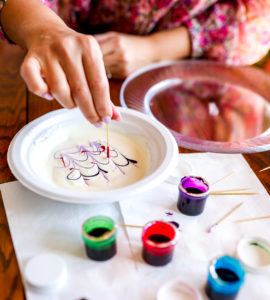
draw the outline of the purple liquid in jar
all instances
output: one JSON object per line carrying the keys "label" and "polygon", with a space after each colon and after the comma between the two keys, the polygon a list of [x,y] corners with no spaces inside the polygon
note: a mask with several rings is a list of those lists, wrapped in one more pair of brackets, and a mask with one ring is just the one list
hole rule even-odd
{"label": "purple liquid in jar", "polygon": [[203,178],[194,176],[186,176],[181,179],[179,186],[179,195],[177,205],[178,208],[183,214],[191,216],[197,216],[203,212],[205,206],[206,200],[209,194],[209,186],[207,182]]}

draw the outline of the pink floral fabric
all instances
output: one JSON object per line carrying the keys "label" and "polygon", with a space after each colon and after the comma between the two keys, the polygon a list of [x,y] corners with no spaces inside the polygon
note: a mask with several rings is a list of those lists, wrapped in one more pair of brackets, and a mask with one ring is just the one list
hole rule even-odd
{"label": "pink floral fabric", "polygon": [[192,48],[192,57],[201,57],[218,60],[234,65],[251,64],[256,62],[265,55],[270,47],[270,0],[153,0],[41,0],[64,19],[67,24],[73,28],[86,33],[103,32],[112,30],[132,34],[146,35],[156,31],[164,30],[181,26],[186,26],[190,33]]}

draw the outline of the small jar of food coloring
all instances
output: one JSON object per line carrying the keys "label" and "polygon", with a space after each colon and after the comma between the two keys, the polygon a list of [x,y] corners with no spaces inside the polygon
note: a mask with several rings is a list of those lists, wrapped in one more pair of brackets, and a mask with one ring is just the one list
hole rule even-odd
{"label": "small jar of food coloring", "polygon": [[239,242],[237,246],[237,255],[244,267],[246,271],[247,271],[264,275],[270,275],[270,241],[261,237],[243,237]]}
{"label": "small jar of food coloring", "polygon": [[185,215],[194,216],[200,215],[203,211],[205,206],[206,200],[209,195],[209,184],[203,178],[195,176],[185,176],[180,180],[179,189],[179,193],[177,205],[178,209]]}
{"label": "small jar of food coloring", "polygon": [[155,266],[162,266],[168,264],[172,259],[175,246],[177,242],[178,236],[178,232],[175,226],[170,223],[163,221],[153,221],[148,223],[144,226],[142,234],[143,252],[142,251],[143,259],[149,264]]}
{"label": "small jar of food coloring", "polygon": [[241,264],[239,260],[233,257],[227,256],[222,256],[211,261],[209,268],[208,277],[206,287],[206,293],[210,300],[232,300],[236,299],[238,293],[244,281],[245,273],[244,269]]}
{"label": "small jar of food coloring", "polygon": [[110,218],[106,216],[96,216],[88,219],[83,223],[82,228],[82,237],[84,242],[87,255],[89,258],[98,261],[103,261],[107,260],[111,258],[115,255],[117,250],[116,245],[116,233],[117,231],[115,222]]}

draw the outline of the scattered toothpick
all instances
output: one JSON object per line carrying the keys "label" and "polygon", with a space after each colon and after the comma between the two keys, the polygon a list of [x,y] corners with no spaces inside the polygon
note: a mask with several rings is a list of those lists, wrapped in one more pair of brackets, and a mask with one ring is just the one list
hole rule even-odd
{"label": "scattered toothpick", "polygon": [[259,171],[259,172],[263,172],[269,170],[270,168],[270,166],[269,166],[265,168]]}
{"label": "scattered toothpick", "polygon": [[127,224],[120,224],[118,225],[122,227],[137,228],[142,228],[145,227],[141,225]]}
{"label": "scattered toothpick", "polygon": [[266,219],[270,219],[270,215],[266,215],[264,216],[253,217],[249,218],[236,220],[233,222],[238,223],[249,222],[254,221]]}
{"label": "scattered toothpick", "polygon": [[234,191],[238,192],[245,191],[243,192],[250,191],[250,189],[248,188],[239,188],[237,189],[231,189],[219,190],[215,190],[212,192],[222,192],[220,193],[225,192],[236,192]]}
{"label": "scattered toothpick", "polygon": [[107,158],[110,158],[110,154],[109,141],[109,124],[106,124],[106,137],[107,147],[106,148]]}
{"label": "scattered toothpick", "polygon": [[239,188],[241,189],[236,189],[222,190],[218,190],[210,191],[210,195],[256,195],[260,193],[255,192],[245,188]]}
{"label": "scattered toothpick", "polygon": [[[257,195],[258,193],[251,190],[247,188],[241,188],[237,189],[219,190],[210,191],[210,195]],[[211,186],[213,186],[222,181],[226,179],[236,173],[233,171],[230,173],[229,173],[223,177],[212,183]]]}
{"label": "scattered toothpick", "polygon": [[215,185],[220,182],[226,179],[236,173],[233,171],[230,173],[229,173],[216,181],[212,183],[211,182],[211,186]]}
{"label": "scattered toothpick", "polygon": [[223,216],[213,224],[209,227],[208,226],[207,232],[210,233],[214,227],[218,226],[220,224],[226,219],[233,213],[242,206],[244,202],[240,202],[242,203],[239,203],[231,209]]}

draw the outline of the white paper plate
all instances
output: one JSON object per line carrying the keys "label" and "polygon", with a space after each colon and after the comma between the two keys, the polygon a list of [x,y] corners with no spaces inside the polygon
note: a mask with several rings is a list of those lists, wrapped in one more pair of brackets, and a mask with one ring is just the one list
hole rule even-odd
{"label": "white paper plate", "polygon": [[[120,188],[107,191],[99,191],[97,192],[70,190],[56,185],[52,182],[42,177],[33,158],[37,145],[40,147],[40,142],[44,144],[43,150],[48,153],[67,138],[70,128],[81,122],[87,122],[78,109],[69,110],[63,109],[51,112],[33,121],[20,130],[11,142],[8,152],[8,163],[11,170],[15,177],[27,188],[43,196],[56,200],[73,203],[81,203],[112,202],[126,199],[155,187],[165,180],[173,170],[178,161],[178,147],[172,135],[163,125],[143,114],[127,108],[118,108],[124,120],[120,122],[112,122],[111,126],[111,131],[118,129],[131,136],[134,134],[142,136],[147,140],[147,145],[149,149],[151,160],[148,174],[140,180],[130,185]],[[92,125],[88,125],[90,131]],[[40,159],[46,159],[41,156]]]}

